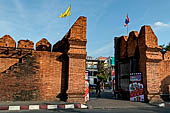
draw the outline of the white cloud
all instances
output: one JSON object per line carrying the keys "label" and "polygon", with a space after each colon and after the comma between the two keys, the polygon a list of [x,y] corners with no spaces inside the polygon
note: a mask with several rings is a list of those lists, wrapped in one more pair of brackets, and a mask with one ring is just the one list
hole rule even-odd
{"label": "white cloud", "polygon": [[168,23],[167,24],[159,21],[157,22],[155,22],[154,25],[155,27],[160,28],[164,28],[167,27],[165,28],[170,27],[170,22]]}

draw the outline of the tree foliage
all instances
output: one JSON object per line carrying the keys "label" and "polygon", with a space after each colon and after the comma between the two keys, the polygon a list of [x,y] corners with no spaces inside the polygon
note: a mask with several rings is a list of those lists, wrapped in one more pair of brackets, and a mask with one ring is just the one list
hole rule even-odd
{"label": "tree foliage", "polygon": [[159,46],[161,47],[163,47],[161,48],[167,50],[165,51],[170,51],[170,43],[167,43],[169,44],[165,46],[165,44]]}
{"label": "tree foliage", "polygon": [[110,73],[111,73],[110,69],[108,65],[106,66],[104,62],[99,62],[98,67],[98,71],[97,76],[100,80],[101,79],[105,81],[110,77]]}
{"label": "tree foliage", "polygon": [[170,51],[170,42],[165,48],[167,51]]}

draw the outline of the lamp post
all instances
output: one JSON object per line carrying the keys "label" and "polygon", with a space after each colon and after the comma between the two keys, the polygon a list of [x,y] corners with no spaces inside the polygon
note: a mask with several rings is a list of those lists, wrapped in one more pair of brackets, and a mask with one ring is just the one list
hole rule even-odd
{"label": "lamp post", "polygon": [[91,67],[92,75],[93,77],[93,72],[94,68],[93,70],[94,66],[93,61]]}
{"label": "lamp post", "polygon": [[166,53],[166,49],[164,48],[163,47],[160,51],[162,54],[162,58],[164,61],[164,54]]}

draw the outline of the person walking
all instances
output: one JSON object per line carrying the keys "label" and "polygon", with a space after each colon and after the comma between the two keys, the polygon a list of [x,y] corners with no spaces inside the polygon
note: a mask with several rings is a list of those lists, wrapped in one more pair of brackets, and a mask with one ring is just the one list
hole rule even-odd
{"label": "person walking", "polygon": [[101,89],[101,83],[100,85],[101,80],[99,79],[97,79],[96,88],[96,93],[97,97],[100,97]]}
{"label": "person walking", "polygon": [[104,93],[104,80],[102,78],[101,85],[102,90]]}

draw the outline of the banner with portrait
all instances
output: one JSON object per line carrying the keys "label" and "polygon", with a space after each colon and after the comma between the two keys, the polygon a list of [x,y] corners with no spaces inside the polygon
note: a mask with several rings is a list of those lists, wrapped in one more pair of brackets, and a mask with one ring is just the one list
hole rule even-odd
{"label": "banner with portrait", "polygon": [[130,73],[130,82],[129,87],[130,97],[130,101],[141,102],[145,101],[144,100],[144,91],[142,79],[142,73]]}

